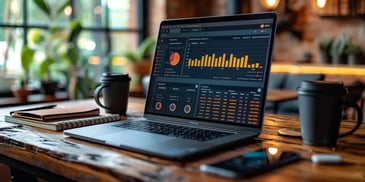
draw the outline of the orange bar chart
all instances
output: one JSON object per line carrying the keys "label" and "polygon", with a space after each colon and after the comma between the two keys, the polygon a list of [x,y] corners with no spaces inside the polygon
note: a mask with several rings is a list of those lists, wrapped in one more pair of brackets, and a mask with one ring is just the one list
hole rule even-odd
{"label": "orange bar chart", "polygon": [[190,67],[195,67],[214,68],[262,68],[262,66],[258,63],[248,63],[249,57],[248,55],[243,56],[241,57],[237,57],[233,54],[226,55],[228,54],[225,53],[218,57],[215,53],[210,55],[206,54],[201,56],[200,59],[196,58],[195,59],[189,58],[188,61],[187,66]]}

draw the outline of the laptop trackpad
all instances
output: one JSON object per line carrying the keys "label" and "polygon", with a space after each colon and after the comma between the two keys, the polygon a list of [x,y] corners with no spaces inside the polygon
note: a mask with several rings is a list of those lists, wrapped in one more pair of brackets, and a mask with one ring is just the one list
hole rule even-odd
{"label": "laptop trackpad", "polygon": [[157,143],[164,142],[169,140],[173,140],[176,138],[172,137],[166,136],[148,133],[141,132],[137,131],[133,131],[127,130],[129,131],[124,131],[114,132],[107,134],[98,136],[98,139],[103,140],[108,144],[114,145],[115,146],[119,146],[124,145],[136,147],[143,146],[153,145]]}

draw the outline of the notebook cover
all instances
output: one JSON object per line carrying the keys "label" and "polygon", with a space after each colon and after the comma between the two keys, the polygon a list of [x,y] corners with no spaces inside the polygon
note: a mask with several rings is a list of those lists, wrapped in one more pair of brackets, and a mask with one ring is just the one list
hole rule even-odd
{"label": "notebook cover", "polygon": [[50,121],[67,119],[78,118],[86,117],[97,116],[100,114],[99,108],[92,106],[55,106],[57,107],[46,109],[41,109],[22,111],[16,111],[12,112],[12,117],[22,118],[45,122]]}

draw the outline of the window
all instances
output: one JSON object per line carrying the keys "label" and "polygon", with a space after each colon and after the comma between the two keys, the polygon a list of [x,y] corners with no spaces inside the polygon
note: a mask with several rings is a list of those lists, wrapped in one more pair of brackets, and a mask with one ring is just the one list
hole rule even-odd
{"label": "window", "polygon": [[[92,71],[97,75],[103,70],[107,60],[103,59],[111,55],[119,54],[124,50],[137,47],[139,41],[144,37],[143,32],[143,4],[144,0],[71,0],[69,5],[65,7],[59,16],[53,17],[51,22],[39,8],[33,0],[0,0],[0,70],[3,70],[6,64],[9,73],[20,73],[20,51],[24,44],[28,44],[30,39],[36,40],[38,38],[36,29],[41,30],[47,30],[52,24],[61,25],[66,25],[75,19],[80,20],[82,24],[82,31],[77,43],[82,55],[89,60],[89,64],[93,67]],[[65,4],[69,0],[44,0],[50,4],[51,9]],[[29,32],[33,32],[31,37]]]}

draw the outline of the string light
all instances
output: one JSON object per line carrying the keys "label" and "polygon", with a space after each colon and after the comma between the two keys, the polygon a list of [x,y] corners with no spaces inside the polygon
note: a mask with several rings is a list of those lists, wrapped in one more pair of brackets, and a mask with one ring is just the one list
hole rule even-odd
{"label": "string light", "polygon": [[278,5],[280,2],[280,0],[260,0],[261,4],[264,8],[268,10],[272,10],[276,9]]}
{"label": "string light", "polygon": [[326,6],[326,2],[328,1],[324,0],[316,0],[315,3],[318,8],[324,8]]}
{"label": "string light", "polygon": [[72,7],[70,6],[66,6],[64,9],[64,14],[67,16],[71,16],[72,12]]}

